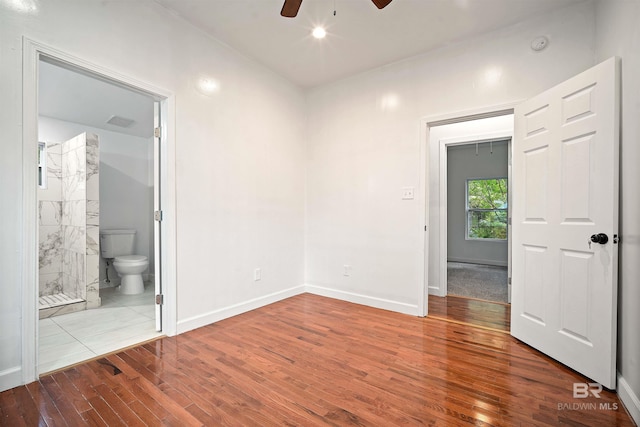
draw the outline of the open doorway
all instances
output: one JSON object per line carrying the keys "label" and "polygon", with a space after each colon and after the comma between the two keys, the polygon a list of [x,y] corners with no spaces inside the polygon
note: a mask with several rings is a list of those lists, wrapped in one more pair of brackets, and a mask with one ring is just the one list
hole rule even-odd
{"label": "open doorway", "polygon": [[155,308],[161,275],[159,252],[160,242],[154,219],[154,211],[159,202],[159,143],[155,125],[159,111],[154,96],[131,88],[43,54],[38,60],[38,188],[37,192],[38,242],[38,372],[42,374],[161,336],[161,315]]}
{"label": "open doorway", "polygon": [[[176,285],[175,174],[175,138],[174,134],[175,98],[172,93],[159,87],[65,53],[59,50],[25,38],[23,56],[23,173],[24,246],[24,284],[21,303],[22,309],[22,365],[23,381],[30,382],[36,380],[45,371],[39,368],[38,358],[40,339],[38,302],[39,256],[38,237],[39,232],[38,203],[38,171],[41,167],[38,163],[39,140],[38,123],[38,82],[41,59],[48,60],[75,71],[129,90],[150,96],[154,101],[154,160],[159,161],[154,167],[155,213],[162,221],[156,221],[154,235],[161,237],[154,240],[154,254],[155,268],[153,272],[156,289],[156,331],[160,325],[163,334],[171,336],[176,334]],[[126,346],[124,338],[111,341],[121,347]],[[81,96],[91,96],[90,92]],[[96,322],[92,326],[100,326]]]}
{"label": "open doorway", "polygon": [[457,296],[502,303],[508,303],[508,190],[509,186],[508,168],[509,138],[485,141],[447,145],[447,282],[447,295]]}
{"label": "open doorway", "polygon": [[513,115],[507,112],[493,116],[431,125],[429,134],[430,148],[430,230],[439,230],[429,237],[429,316],[509,332],[510,314],[509,303],[510,299],[509,274],[510,257],[509,192],[511,138],[513,134]]}

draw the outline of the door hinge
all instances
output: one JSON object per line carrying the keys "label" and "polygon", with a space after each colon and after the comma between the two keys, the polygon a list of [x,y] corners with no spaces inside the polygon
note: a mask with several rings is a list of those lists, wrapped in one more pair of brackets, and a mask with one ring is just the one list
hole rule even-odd
{"label": "door hinge", "polygon": [[164,301],[164,299],[163,294],[159,294],[155,296],[155,301],[156,305],[163,305]]}
{"label": "door hinge", "polygon": [[161,136],[161,128],[159,127],[155,127],[154,130],[154,137],[156,138],[160,138]]}
{"label": "door hinge", "polygon": [[508,279],[508,284],[511,285],[512,283],[512,279],[510,276]]}
{"label": "door hinge", "polygon": [[427,227],[426,224],[424,227],[424,231],[427,231]]}
{"label": "door hinge", "polygon": [[508,219],[508,225],[512,225],[512,219],[510,216]]}
{"label": "door hinge", "polygon": [[154,212],[154,220],[157,221],[162,221],[163,219],[163,212],[160,210]]}

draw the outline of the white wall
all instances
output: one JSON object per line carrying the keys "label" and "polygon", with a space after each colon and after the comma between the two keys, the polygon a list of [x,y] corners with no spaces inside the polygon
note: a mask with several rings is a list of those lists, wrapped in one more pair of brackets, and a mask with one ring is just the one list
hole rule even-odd
{"label": "white wall", "polygon": [[507,240],[467,239],[466,184],[468,179],[487,178],[508,178],[508,142],[494,142],[492,146],[488,143],[480,144],[476,153],[476,144],[452,146],[448,148],[447,159],[447,258],[450,261],[507,266]]}
{"label": "white wall", "polygon": [[[544,90],[592,66],[594,39],[594,8],[588,3],[559,11],[467,41],[311,90],[309,96],[307,174],[306,281],[314,291],[417,314],[423,286],[423,225],[421,218],[425,209],[421,165],[420,119],[480,109],[489,106],[517,102]],[[542,33],[550,38],[549,47],[540,54],[529,50],[531,40]],[[419,191],[415,200],[401,200],[402,187],[413,186]],[[351,277],[342,275],[344,264],[352,265]]]}
{"label": "white wall", "polygon": [[[135,246],[135,254],[147,256],[149,260],[149,268],[146,273],[152,274],[154,270],[153,209],[153,139],[133,136],[84,125],[41,116],[39,120],[39,140],[55,142],[64,141],[83,132],[91,132],[99,136],[100,148],[100,229],[127,228],[136,229]],[[104,287],[105,271],[104,259],[100,258],[100,286]],[[119,283],[117,274],[112,267],[109,273],[112,287]]]}
{"label": "white wall", "polygon": [[[5,208],[0,210],[0,280],[3,296],[0,300],[0,390],[32,379],[21,377],[21,343],[34,337],[21,337],[21,290],[25,283],[22,272],[24,258],[22,192],[22,36],[27,37],[133,78],[165,89],[175,95],[176,192],[177,196],[177,311],[179,331],[202,325],[216,319],[290,294],[303,284],[304,258],[304,152],[305,100],[302,91],[283,79],[188,25],[152,1],[112,2],[54,0],[36,3],[38,13],[26,14],[9,9],[10,3],[0,3],[0,91],[3,101],[0,107],[0,144],[3,154],[0,158],[0,198]],[[194,90],[199,76],[216,78],[220,84],[220,92],[207,97]],[[262,267],[262,281],[253,282],[253,269]]]}
{"label": "white wall", "polygon": [[597,7],[597,31],[596,56],[598,63],[614,55],[621,58],[622,72],[622,91],[620,167],[620,210],[619,291],[618,356],[619,383],[618,388],[621,399],[632,415],[636,423],[640,425],[640,334],[637,329],[640,324],[640,311],[638,307],[640,300],[640,210],[640,199],[638,189],[640,181],[640,82],[640,25],[640,2],[636,0],[602,0]]}

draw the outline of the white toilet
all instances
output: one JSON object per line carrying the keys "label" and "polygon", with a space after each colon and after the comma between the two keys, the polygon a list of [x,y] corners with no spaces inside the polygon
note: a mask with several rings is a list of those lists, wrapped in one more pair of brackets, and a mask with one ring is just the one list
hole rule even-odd
{"label": "white toilet", "polygon": [[144,286],[142,277],[142,273],[147,270],[149,262],[146,256],[133,254],[135,237],[136,231],[128,229],[112,229],[110,230],[100,230],[100,249],[102,257],[106,259],[113,259],[113,265],[116,271],[121,278],[120,292],[129,295],[140,294],[144,292]]}

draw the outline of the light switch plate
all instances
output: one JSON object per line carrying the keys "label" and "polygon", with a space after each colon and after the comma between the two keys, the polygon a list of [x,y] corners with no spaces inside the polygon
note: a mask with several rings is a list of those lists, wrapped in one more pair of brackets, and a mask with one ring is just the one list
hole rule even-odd
{"label": "light switch plate", "polygon": [[404,187],[402,190],[402,199],[405,200],[413,200],[414,198],[414,187]]}

